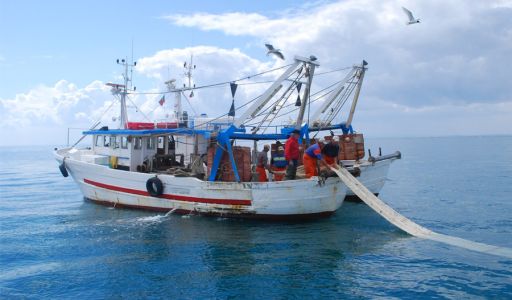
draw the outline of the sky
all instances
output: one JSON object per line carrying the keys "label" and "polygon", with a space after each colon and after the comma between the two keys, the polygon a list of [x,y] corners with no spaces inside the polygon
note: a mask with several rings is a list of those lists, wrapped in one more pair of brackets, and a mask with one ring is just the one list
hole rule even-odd
{"label": "sky", "polygon": [[[294,55],[316,55],[320,64],[317,73],[351,66],[365,60],[369,63],[353,126],[368,137],[412,137],[468,135],[512,135],[512,0],[407,1],[403,0],[287,1],[14,1],[0,0],[0,145],[66,145],[68,128],[71,133],[71,142],[79,136],[82,128],[88,128],[98,119],[111,127],[120,113],[115,105],[104,114],[114,98],[105,83],[121,81],[122,68],[114,62],[120,57],[138,61],[133,73],[133,83],[141,94],[133,95],[129,103],[131,120],[142,121],[140,112],[152,119],[164,118],[173,105],[171,96],[162,108],[157,104],[161,96],[153,93],[165,90],[164,82],[172,78],[184,83],[183,62],[194,55],[194,83],[198,86],[231,80],[285,65],[293,61]],[[211,116],[226,113],[232,101],[228,86],[198,90],[185,106],[193,114],[207,113]],[[236,102],[240,104],[263,92],[263,86],[247,85],[237,91]],[[330,77],[315,78],[314,87],[319,89],[345,76],[339,72],[332,72]],[[285,62],[266,54],[265,43],[271,43],[285,54]],[[402,6],[411,10],[422,23],[407,26]]]}

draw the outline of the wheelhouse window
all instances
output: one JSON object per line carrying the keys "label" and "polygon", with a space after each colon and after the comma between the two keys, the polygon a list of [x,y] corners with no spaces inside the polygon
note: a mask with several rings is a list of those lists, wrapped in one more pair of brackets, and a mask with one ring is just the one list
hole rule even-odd
{"label": "wheelhouse window", "polygon": [[115,149],[119,148],[118,140],[116,136],[110,136],[110,146]]}
{"label": "wheelhouse window", "polygon": [[154,138],[150,137],[147,140],[147,149],[154,149],[155,145],[154,140]]}
{"label": "wheelhouse window", "polygon": [[95,146],[100,147],[102,147],[104,143],[104,136],[100,135],[99,135],[97,136],[96,137],[96,141]]}
{"label": "wheelhouse window", "polygon": [[140,137],[136,137],[133,139],[134,143],[134,149],[141,149],[142,147],[142,138]]}
{"label": "wheelhouse window", "polygon": [[128,140],[126,136],[122,136],[121,139],[121,148],[123,149],[127,149],[128,147]]}

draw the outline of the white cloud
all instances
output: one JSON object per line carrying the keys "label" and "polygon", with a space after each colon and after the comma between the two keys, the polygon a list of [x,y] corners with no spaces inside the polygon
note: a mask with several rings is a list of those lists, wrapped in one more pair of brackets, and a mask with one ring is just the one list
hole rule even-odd
{"label": "white cloud", "polygon": [[178,26],[196,27],[201,30],[220,30],[227,35],[242,36],[252,36],[260,39],[263,53],[263,42],[268,41],[284,51],[287,58],[296,53],[317,56],[324,69],[342,66],[365,59],[371,63],[367,79],[368,93],[411,106],[438,105],[447,101],[470,103],[477,102],[504,102],[512,92],[512,87],[509,83],[510,69],[504,66],[512,65],[510,53],[512,33],[512,11],[509,7],[510,1],[442,1],[414,2],[406,4],[423,22],[412,26],[405,26],[405,16],[400,8],[405,3],[399,0],[381,1],[348,0],[309,7],[273,18],[254,13],[230,13],[220,14],[198,13],[187,15],[171,15],[166,18]]}
{"label": "white cloud", "polygon": [[1,118],[1,126],[27,126],[45,124],[62,124],[66,123],[71,124],[84,115],[90,115],[92,107],[105,100],[108,90],[100,81],[94,81],[84,88],[80,89],[76,85],[65,80],[60,80],[53,86],[40,85],[25,93],[18,94],[12,99],[0,99],[1,108],[0,112]]}
{"label": "white cloud", "polygon": [[[174,77],[180,86],[187,81],[184,75],[183,63],[193,54],[196,67],[192,84],[200,86],[237,79],[285,64],[295,55],[317,55],[321,64],[317,72],[321,72],[366,60],[370,63],[355,120],[356,128],[374,136],[476,134],[495,133],[512,134],[512,122],[509,117],[512,110],[512,86],[510,80],[512,25],[509,21],[512,16],[512,1],[436,1],[421,2],[349,0],[330,3],[321,2],[271,17],[255,13],[234,12],[221,14],[199,13],[188,15],[171,15],[166,18],[178,26],[194,27],[205,31],[218,30],[230,36],[248,36],[254,38],[247,43],[261,47],[262,58],[265,51],[263,43],[268,41],[283,50],[288,61],[282,62],[271,58],[261,61],[237,49],[226,49],[216,45],[163,50],[139,59],[135,71],[152,81],[151,86],[138,88],[141,93],[129,96],[137,108],[129,102],[131,120],[145,121],[140,111],[152,118],[159,119],[171,114],[174,96],[167,93],[164,107],[157,105],[166,81]],[[82,88],[62,79],[53,86],[40,85],[27,92],[18,94],[11,99],[0,99],[0,126],[23,127],[50,133],[50,128],[89,127],[112,103],[113,97],[101,81],[95,81]],[[205,112],[212,116],[226,113],[231,103],[229,84],[207,89],[197,89],[189,100],[194,109],[183,99],[185,110],[199,114]],[[235,101],[237,106],[262,93],[266,85],[239,85]],[[314,85],[316,90],[342,78],[344,74],[332,73],[328,76],[315,77]],[[401,5],[407,6],[423,21],[419,24],[406,27]],[[105,125],[116,126],[112,119],[119,117],[118,106],[114,106],[102,119]],[[253,79],[257,81],[272,79],[276,73]]]}
{"label": "white cloud", "polygon": [[[167,90],[164,83],[172,77],[176,78],[179,86],[187,81],[183,74],[183,62],[190,59],[190,55],[194,54],[194,63],[197,67],[192,84],[202,85],[226,81],[256,73],[271,67],[270,63],[261,62],[248,56],[237,49],[224,49],[215,47],[200,46],[191,48],[162,50],[152,56],[140,58],[134,71],[153,80],[153,87],[139,90],[128,97],[129,117],[131,121],[149,121],[163,119],[173,114],[174,94],[166,94],[166,104],[162,107],[157,102],[162,96],[159,92]],[[119,106],[117,102],[113,104],[114,98],[110,92],[110,88],[100,81],[94,81],[82,88],[65,80],[60,80],[52,86],[40,85],[24,93],[20,93],[9,99],[0,99],[0,126],[14,128],[24,128],[28,129],[42,126],[51,127],[89,127],[98,119],[102,119],[102,124],[117,128],[119,116]],[[228,84],[211,89],[199,89],[194,91],[195,96],[189,99],[192,108],[183,96],[183,107],[192,115],[205,112],[211,115],[224,114],[229,108],[231,98]],[[257,87],[248,85],[240,88],[237,93],[237,104],[242,103],[260,91]]]}
{"label": "white cloud", "polygon": [[[243,53],[238,49],[225,49],[209,46],[199,46],[190,48],[162,50],[150,57],[139,59],[136,71],[155,80],[155,91],[165,91],[164,82],[172,78],[177,79],[177,85],[181,87],[184,82],[188,85],[188,80],[184,74],[183,62],[189,61],[192,53],[196,68],[193,72],[193,85],[202,86],[222,82],[226,82],[270,69],[273,63],[262,62]],[[221,86],[205,89],[198,89],[194,91],[194,97],[188,99],[194,109],[183,99],[185,109],[198,114],[205,112],[211,115],[225,114],[229,109],[231,97],[228,83]],[[255,95],[261,89],[248,85],[239,87],[236,97],[237,104],[245,102]],[[143,105],[148,110],[156,105],[160,95],[150,95],[140,101],[144,101]],[[166,105],[172,106],[174,95],[166,94]],[[158,107],[155,111],[159,117],[163,117],[166,113]],[[189,95],[189,91],[184,94]]]}

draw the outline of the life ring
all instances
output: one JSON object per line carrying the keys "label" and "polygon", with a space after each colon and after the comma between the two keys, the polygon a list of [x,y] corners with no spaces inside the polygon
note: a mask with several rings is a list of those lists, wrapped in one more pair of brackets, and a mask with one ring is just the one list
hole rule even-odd
{"label": "life ring", "polygon": [[158,197],[162,195],[163,193],[163,184],[161,180],[157,177],[156,176],[148,179],[146,183],[146,187],[149,194],[154,197]]}
{"label": "life ring", "polygon": [[59,165],[59,169],[61,173],[63,176],[64,177],[68,177],[69,175],[67,169],[66,169],[64,161],[63,160],[62,164]]}

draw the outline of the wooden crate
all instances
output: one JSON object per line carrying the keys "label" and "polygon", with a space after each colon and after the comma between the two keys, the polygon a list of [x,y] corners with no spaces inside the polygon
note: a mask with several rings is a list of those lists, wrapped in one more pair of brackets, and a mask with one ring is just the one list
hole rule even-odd
{"label": "wooden crate", "polygon": [[363,134],[344,134],[339,136],[340,140],[339,143],[340,147],[340,151],[338,159],[343,160],[355,160],[363,158],[365,156],[364,139]]}
{"label": "wooden crate", "polygon": [[[239,176],[241,181],[246,182],[251,181],[251,155],[249,147],[233,146],[233,154],[234,158],[237,168]],[[228,153],[224,152],[220,162],[219,169],[217,175],[220,181],[234,182],[235,178],[230,159]],[[208,150],[208,156],[207,160],[208,164],[208,174],[210,174],[216,150],[216,146],[211,146]]]}

